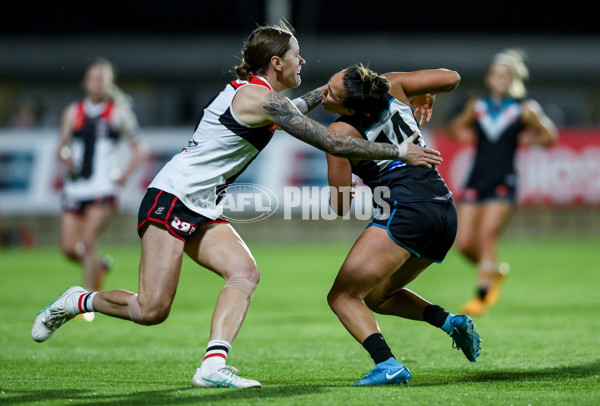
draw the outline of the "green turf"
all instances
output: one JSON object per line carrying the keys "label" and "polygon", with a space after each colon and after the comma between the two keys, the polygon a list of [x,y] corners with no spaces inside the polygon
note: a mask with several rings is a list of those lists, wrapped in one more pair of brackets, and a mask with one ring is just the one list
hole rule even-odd
{"label": "green turf", "polygon": [[[408,386],[357,388],[350,385],[373,366],[366,352],[347,333],[327,306],[326,294],[349,247],[345,245],[256,245],[246,236],[263,275],[244,325],[227,361],[242,370],[243,375],[263,382],[260,390],[192,389],[190,380],[204,353],[212,309],[222,281],[186,259],[178,292],[170,318],[160,326],[146,327],[101,315],[92,323],[75,320],[65,325],[46,343],[36,344],[29,335],[34,315],[80,277],[78,268],[66,262],[55,248],[39,248],[33,251],[0,251],[0,404],[75,405],[79,404],[122,405],[197,404],[368,405],[376,404],[429,405],[583,405],[600,404],[600,304],[599,239],[551,240],[506,239],[501,246],[502,256],[513,266],[499,303],[485,316],[475,319],[484,347],[477,363],[468,363],[461,352],[451,348],[451,340],[440,330],[423,323],[381,316],[377,319],[395,355],[411,369],[414,377]],[[427,299],[454,312],[472,294],[474,271],[452,251],[443,265],[434,265],[410,286]],[[107,279],[107,288],[137,289],[138,245],[127,247],[102,247],[115,258],[115,267]]]}

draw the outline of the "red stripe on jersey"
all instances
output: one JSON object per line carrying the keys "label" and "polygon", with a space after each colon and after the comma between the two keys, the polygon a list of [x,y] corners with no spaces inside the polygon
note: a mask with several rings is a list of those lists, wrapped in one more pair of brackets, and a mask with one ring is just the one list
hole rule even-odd
{"label": "red stripe on jersey", "polygon": [[240,79],[230,82],[232,86],[236,89],[248,84],[260,85],[261,86],[266,87],[271,90],[272,90],[272,88],[269,83],[262,79],[256,76],[252,75],[251,74],[251,79],[250,81],[240,80]]}
{"label": "red stripe on jersey", "polygon": [[111,117],[114,110],[114,102],[110,101],[106,104],[105,108],[100,117],[105,120],[108,121],[109,121]]}

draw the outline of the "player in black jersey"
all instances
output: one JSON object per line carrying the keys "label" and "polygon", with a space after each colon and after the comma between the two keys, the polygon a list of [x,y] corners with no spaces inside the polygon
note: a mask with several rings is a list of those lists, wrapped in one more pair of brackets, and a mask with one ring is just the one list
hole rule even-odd
{"label": "player in black jersey", "polygon": [[[468,359],[473,362],[479,354],[480,339],[469,316],[450,314],[439,306],[432,304],[405,287],[433,262],[441,263],[454,241],[457,227],[457,216],[452,194],[434,166],[422,167],[410,167],[400,160],[368,160],[346,159],[327,154],[329,184],[340,192],[332,197],[332,208],[339,214],[344,214],[350,206],[349,193],[343,193],[343,188],[351,187],[353,173],[359,176],[373,191],[377,214],[355,243],[340,270],[328,296],[329,305],[349,332],[370,353],[376,367],[364,376],[355,385],[407,384],[411,377],[410,371],[394,357],[378,327],[373,312],[428,322],[449,334]],[[342,116],[329,127],[334,131],[355,137],[386,142],[397,145],[408,139],[425,146],[416,118],[420,114],[422,123],[429,120],[436,93],[451,91],[459,84],[460,78],[456,72],[443,69],[380,75],[363,66],[353,66],[334,75],[323,89],[323,107]],[[410,106],[416,106],[414,114]]]}
{"label": "player in black jersey", "polygon": [[519,145],[527,146],[533,144],[551,146],[557,138],[557,129],[536,101],[525,99],[524,81],[528,74],[520,52],[508,50],[495,55],[485,79],[489,94],[469,101],[461,112],[449,125],[450,135],[456,140],[474,143],[476,147],[474,162],[462,194],[458,210],[460,220],[457,241],[457,249],[477,267],[477,289],[475,297],[461,307],[461,311],[474,316],[482,314],[497,301],[501,286],[507,275],[509,267],[498,260],[497,242],[513,211],[516,202],[517,178],[515,163],[516,150]]}

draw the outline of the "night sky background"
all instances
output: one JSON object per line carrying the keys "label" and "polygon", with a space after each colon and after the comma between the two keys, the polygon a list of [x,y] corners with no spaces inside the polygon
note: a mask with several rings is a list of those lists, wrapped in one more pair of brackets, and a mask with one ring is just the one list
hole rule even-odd
{"label": "night sky background", "polygon": [[[359,2],[336,0],[292,0],[291,5],[291,22],[297,31],[306,34],[338,34],[364,32],[427,34],[436,33],[488,33],[583,34],[600,34],[597,14],[583,6],[567,6],[562,1],[551,7],[548,2],[520,1],[499,2],[495,1],[413,2],[398,1],[380,2]],[[71,1],[45,2],[11,2],[3,5],[3,22],[0,26],[0,35],[65,36],[76,34],[138,34],[192,35],[223,32],[232,33],[246,33],[258,24],[266,23],[265,1],[193,1],[126,0],[122,1],[93,2]]]}

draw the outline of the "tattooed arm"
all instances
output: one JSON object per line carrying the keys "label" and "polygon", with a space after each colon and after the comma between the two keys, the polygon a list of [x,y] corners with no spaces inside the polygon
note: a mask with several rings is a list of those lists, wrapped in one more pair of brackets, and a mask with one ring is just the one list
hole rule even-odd
{"label": "tattooed arm", "polygon": [[339,157],[363,159],[401,159],[409,165],[430,167],[442,162],[439,152],[431,149],[425,149],[412,143],[412,138],[407,140],[407,150],[403,157],[400,157],[399,148],[393,144],[370,142],[366,140],[339,134],[332,131],[317,122],[298,113],[289,99],[275,92],[269,92],[264,95],[262,108],[266,111],[272,121],[289,134],[319,149]]}
{"label": "tattooed arm", "polygon": [[321,102],[322,98],[322,92],[320,87],[310,92],[309,92],[302,96],[291,100],[301,113],[305,115],[309,112]]}

